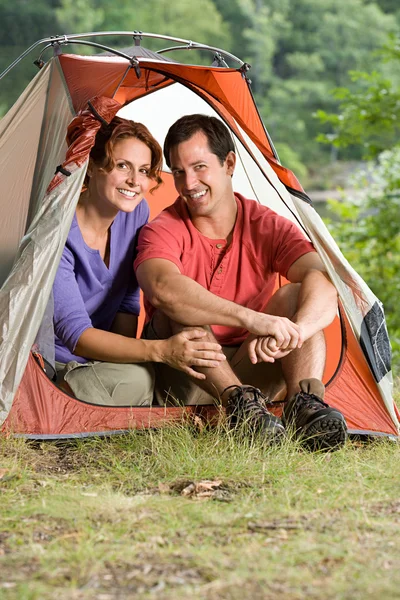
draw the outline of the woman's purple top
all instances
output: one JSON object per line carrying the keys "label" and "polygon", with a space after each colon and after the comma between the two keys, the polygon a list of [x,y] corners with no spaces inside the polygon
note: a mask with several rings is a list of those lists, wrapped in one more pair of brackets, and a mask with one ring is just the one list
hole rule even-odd
{"label": "woman's purple top", "polygon": [[55,354],[56,360],[64,363],[74,360],[85,364],[86,359],[73,354],[79,338],[84,331],[91,327],[109,331],[117,312],[138,315],[140,310],[140,290],[133,269],[138,233],[141,227],[148,222],[149,208],[146,200],[142,200],[132,213],[119,212],[111,226],[109,267],[106,266],[98,251],[87,246],[84,242],[75,214],[53,285],[54,303]]}

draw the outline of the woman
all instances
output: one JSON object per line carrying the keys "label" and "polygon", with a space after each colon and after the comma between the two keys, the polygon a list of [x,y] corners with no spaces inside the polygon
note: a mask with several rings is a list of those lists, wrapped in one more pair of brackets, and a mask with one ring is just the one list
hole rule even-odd
{"label": "woman", "polygon": [[144,196],[158,187],[161,182],[162,149],[144,125],[116,117],[108,125],[103,124],[98,132],[91,152],[85,181],[54,283],[54,317],[57,372],[61,387],[70,388],[76,397],[89,403],[109,405],[150,405],[152,401],[154,378],[151,362],[162,362],[185,372],[200,380],[205,376],[193,370],[193,366],[214,367],[225,358],[219,345],[201,341],[206,331],[190,328],[166,340],[150,340],[136,339],[137,319],[139,312],[139,290],[133,268],[138,230],[148,221],[149,209]]}

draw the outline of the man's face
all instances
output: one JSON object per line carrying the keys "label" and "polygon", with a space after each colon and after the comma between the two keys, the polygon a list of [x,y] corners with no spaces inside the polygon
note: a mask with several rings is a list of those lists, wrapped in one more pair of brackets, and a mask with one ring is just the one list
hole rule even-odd
{"label": "man's face", "polygon": [[210,151],[205,133],[197,132],[188,140],[172,148],[170,154],[171,169],[176,189],[179,194],[186,202],[191,217],[206,216],[214,216],[223,205],[232,201],[233,194],[231,177],[233,173],[235,164],[235,154],[230,151],[222,166],[217,156]]}

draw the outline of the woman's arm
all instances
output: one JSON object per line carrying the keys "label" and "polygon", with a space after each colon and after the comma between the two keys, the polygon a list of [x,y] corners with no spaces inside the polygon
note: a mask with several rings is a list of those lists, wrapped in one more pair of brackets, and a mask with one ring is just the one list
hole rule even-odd
{"label": "woman's arm", "polygon": [[[191,366],[204,367],[216,367],[225,357],[219,344],[202,341],[207,334],[204,330],[193,328],[182,332],[166,340],[149,340],[135,339],[137,324],[136,318],[131,314],[118,313],[112,326],[114,331],[107,331],[93,327],[77,282],[75,271],[75,263],[77,252],[65,247],[53,287],[54,299],[54,323],[56,335],[70,353],[88,359],[120,363],[163,362],[183,371],[198,379],[205,379],[204,375],[193,370]],[[134,297],[129,306],[135,305]]]}
{"label": "woman's arm", "polygon": [[90,359],[119,363],[163,362],[174,368],[180,370],[197,379],[206,379],[205,375],[196,371],[191,367],[216,367],[226,359],[219,344],[203,341],[208,332],[201,329],[187,329],[165,340],[151,340],[135,339],[114,333],[88,327],[80,336],[75,348],[75,354]]}

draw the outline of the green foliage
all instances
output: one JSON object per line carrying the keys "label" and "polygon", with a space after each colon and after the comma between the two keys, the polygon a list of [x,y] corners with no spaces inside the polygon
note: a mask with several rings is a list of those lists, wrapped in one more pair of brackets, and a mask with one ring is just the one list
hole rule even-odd
{"label": "green foliage", "polygon": [[19,46],[24,49],[30,46],[35,41],[50,35],[54,35],[58,26],[54,11],[60,4],[60,0],[36,0],[32,2],[28,0],[15,0],[11,2],[8,0],[0,0],[0,41],[1,46]]}
{"label": "green foliage", "polygon": [[399,5],[398,0],[368,0],[378,5],[381,9],[383,12],[390,13],[399,13]]}
{"label": "green foliage", "polygon": [[[9,64],[36,41],[56,33],[59,28],[54,11],[59,4],[59,0],[15,0],[11,2],[7,0],[0,0],[0,72],[7,68]],[[0,117],[23,91],[27,84],[37,72],[37,68],[32,64],[37,56],[31,57],[31,61],[26,60],[16,68],[4,79],[0,83]]]}
{"label": "green foliage", "polygon": [[278,153],[281,164],[287,168],[293,171],[298,178],[306,187],[308,172],[307,168],[301,161],[298,153],[293,150],[288,144],[283,143],[279,143],[275,146]]}
{"label": "green foliage", "polygon": [[316,111],[316,115],[321,123],[330,125],[330,132],[317,136],[318,141],[327,144],[332,144],[337,147],[344,148],[356,144],[363,147],[363,153],[365,157],[370,158],[374,157],[387,148],[392,146],[399,140],[400,134],[400,38],[393,37],[380,53],[384,60],[390,63],[391,70],[390,77],[375,71],[371,73],[351,71],[349,75],[357,87],[352,91],[346,88],[336,88],[332,94],[339,102],[339,114],[328,113],[322,110]]}
{"label": "green foliage", "polygon": [[244,57],[248,56],[247,43],[244,33],[247,29],[251,28],[252,22],[252,17],[251,12],[249,13],[247,0],[230,0],[229,2],[226,0],[214,0],[214,4],[218,11],[222,17],[224,22],[228,25],[230,34],[230,47],[225,49],[231,50],[234,53],[240,51],[240,56]]}
{"label": "green foliage", "polygon": [[263,13],[254,13],[253,30],[262,27],[264,37],[273,48],[268,48],[262,53],[269,69],[255,69],[255,91],[262,115],[275,142],[283,142],[294,147],[308,166],[328,160],[329,155],[315,140],[321,129],[321,124],[313,119],[313,114],[319,110],[330,112],[336,111],[340,100],[330,94],[331,88],[339,86],[354,87],[348,73],[350,69],[368,69],[377,63],[377,57],[372,53],[383,44],[388,34],[398,29],[394,16],[384,14],[376,4],[368,4],[363,0],[291,0],[279,4],[272,2],[257,3],[271,8],[265,9],[264,26],[262,21]]}
{"label": "green foliage", "polygon": [[95,7],[100,3],[95,0],[60,0],[60,6],[56,11],[57,20],[63,33],[80,33],[93,31],[97,31],[104,21],[105,11],[101,8]]}
{"label": "green foliage", "polygon": [[363,146],[365,156],[369,158],[374,157],[386,148],[392,146],[400,137],[400,89],[395,87],[391,81],[375,71],[371,74],[354,72],[350,74],[354,81],[360,84],[358,92],[353,92],[345,88],[337,88],[333,94],[340,102],[340,114],[329,114],[322,110],[316,111],[316,115],[322,123],[331,125],[334,132],[317,136],[317,140],[323,143],[333,144],[338,147],[347,147],[355,144]]}
{"label": "green foliage", "polygon": [[345,203],[331,203],[330,210],[339,218],[331,224],[334,236],[349,260],[379,298],[383,302],[394,353],[394,366],[400,368],[400,313],[398,307],[398,299],[400,291],[400,238],[399,227],[400,201],[400,147],[398,143],[400,131],[400,88],[399,83],[400,49],[399,40],[393,37],[380,54],[391,66],[391,77],[377,72],[351,72],[351,78],[358,88],[352,91],[346,88],[337,88],[333,94],[340,103],[339,114],[329,114],[321,110],[316,113],[322,123],[330,126],[331,132],[318,137],[319,141],[344,148],[356,144],[363,148],[364,156],[377,159],[369,168],[368,172],[359,178],[358,187],[362,192],[362,200]]}
{"label": "green foliage", "polygon": [[138,3],[132,4],[132,0],[120,0],[116,3],[111,3],[107,0],[61,0],[61,7],[57,12],[57,17],[66,33],[77,33],[85,31],[133,31],[137,30],[199,40],[205,43],[224,47],[230,43],[228,27],[223,21],[212,0],[198,0],[194,3],[190,0],[182,0],[178,3],[174,3],[167,0],[147,0],[146,4]]}
{"label": "green foliage", "polygon": [[287,0],[279,3],[275,1],[264,2],[251,0],[241,0],[241,7],[250,25],[243,30],[243,36],[246,42],[246,50],[247,54],[246,59],[252,66],[251,76],[254,92],[258,98],[265,93],[269,83],[274,76],[274,59],[278,42],[283,33],[291,27],[290,21],[287,20],[288,4]]}
{"label": "green foliage", "polygon": [[393,149],[383,152],[376,163],[371,163],[367,172],[360,176],[357,187],[362,191],[362,198],[344,203],[330,201],[330,210],[338,218],[330,223],[331,231],[347,258],[383,303],[387,319],[388,327],[393,349],[394,366],[400,369],[400,313],[398,307],[400,292],[400,233],[399,226],[400,204],[400,145]]}
{"label": "green foliage", "polygon": [[[242,54],[252,65],[250,75],[261,114],[276,144],[286,144],[298,153],[301,161],[308,166],[329,160],[330,151],[323,148],[314,140],[321,130],[321,123],[314,120],[312,115],[320,110],[322,115],[337,110],[341,100],[339,95],[331,95],[332,86],[349,86],[349,95],[358,87],[358,82],[348,74],[348,70],[365,69],[380,64],[382,72],[381,78],[385,81],[384,57],[376,55],[374,51],[386,40],[387,34],[398,29],[393,15],[383,13],[376,3],[368,3],[363,0],[286,0],[282,2],[255,0],[236,0],[235,9],[245,23],[240,33],[243,44]],[[354,149],[354,143],[348,156],[359,159],[361,152]],[[326,120],[323,127],[328,133],[331,124]],[[354,135],[350,131],[349,139]]]}

